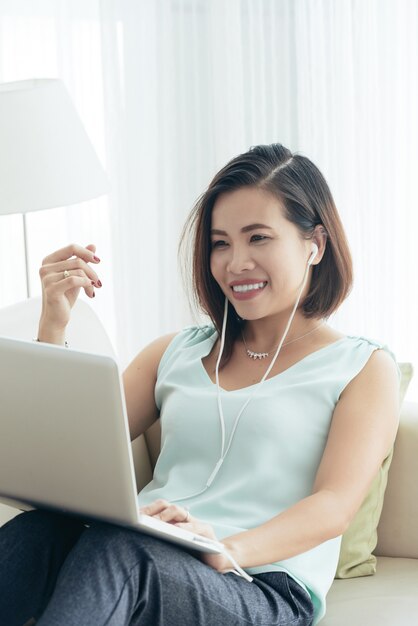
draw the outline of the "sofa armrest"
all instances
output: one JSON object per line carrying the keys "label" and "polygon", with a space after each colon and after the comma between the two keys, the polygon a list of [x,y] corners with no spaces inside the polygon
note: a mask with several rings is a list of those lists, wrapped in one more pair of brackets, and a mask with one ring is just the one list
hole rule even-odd
{"label": "sofa armrest", "polygon": [[405,402],[402,408],[399,428],[395,444],[392,463],[390,468],[382,513],[378,528],[378,542],[375,554],[381,556],[418,558],[418,407],[418,403]]}

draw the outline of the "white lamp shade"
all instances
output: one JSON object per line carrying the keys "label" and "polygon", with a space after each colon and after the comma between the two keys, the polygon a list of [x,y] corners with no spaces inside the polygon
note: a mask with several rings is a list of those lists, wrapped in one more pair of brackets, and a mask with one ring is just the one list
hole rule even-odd
{"label": "white lamp shade", "polygon": [[73,204],[99,196],[108,190],[107,178],[62,81],[55,79],[36,79],[0,84],[0,214],[23,213]]}

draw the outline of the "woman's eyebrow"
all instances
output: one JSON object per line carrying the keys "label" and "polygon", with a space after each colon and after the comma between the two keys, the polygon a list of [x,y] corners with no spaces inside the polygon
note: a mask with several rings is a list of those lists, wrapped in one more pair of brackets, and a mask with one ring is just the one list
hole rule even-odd
{"label": "woman's eyebrow", "polygon": [[[275,230],[273,228],[267,225],[259,223],[255,223],[255,224],[248,225],[241,228],[241,232],[245,233],[256,229],[263,228],[271,230]],[[217,229],[211,229],[211,235],[227,235],[226,231],[221,230]]]}

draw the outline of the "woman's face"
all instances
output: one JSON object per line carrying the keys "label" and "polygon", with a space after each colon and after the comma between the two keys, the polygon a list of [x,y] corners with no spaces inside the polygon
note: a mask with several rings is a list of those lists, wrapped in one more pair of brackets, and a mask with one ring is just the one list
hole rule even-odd
{"label": "woman's face", "polygon": [[[284,210],[279,200],[269,193],[252,187],[246,187],[220,195],[215,203],[212,214],[211,233],[212,244],[210,265],[212,274],[240,317],[249,321],[281,313],[293,308],[302,282],[306,266],[311,250],[312,242],[302,239],[296,226],[284,217]],[[310,288],[308,279],[301,301]]]}

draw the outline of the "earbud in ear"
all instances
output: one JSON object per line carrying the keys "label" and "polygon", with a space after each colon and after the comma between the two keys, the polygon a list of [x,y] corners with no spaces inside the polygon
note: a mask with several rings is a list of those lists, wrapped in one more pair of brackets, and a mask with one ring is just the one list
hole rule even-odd
{"label": "earbud in ear", "polygon": [[311,254],[309,258],[307,263],[309,267],[311,265],[318,253],[318,246],[314,243],[313,242],[311,250]]}

